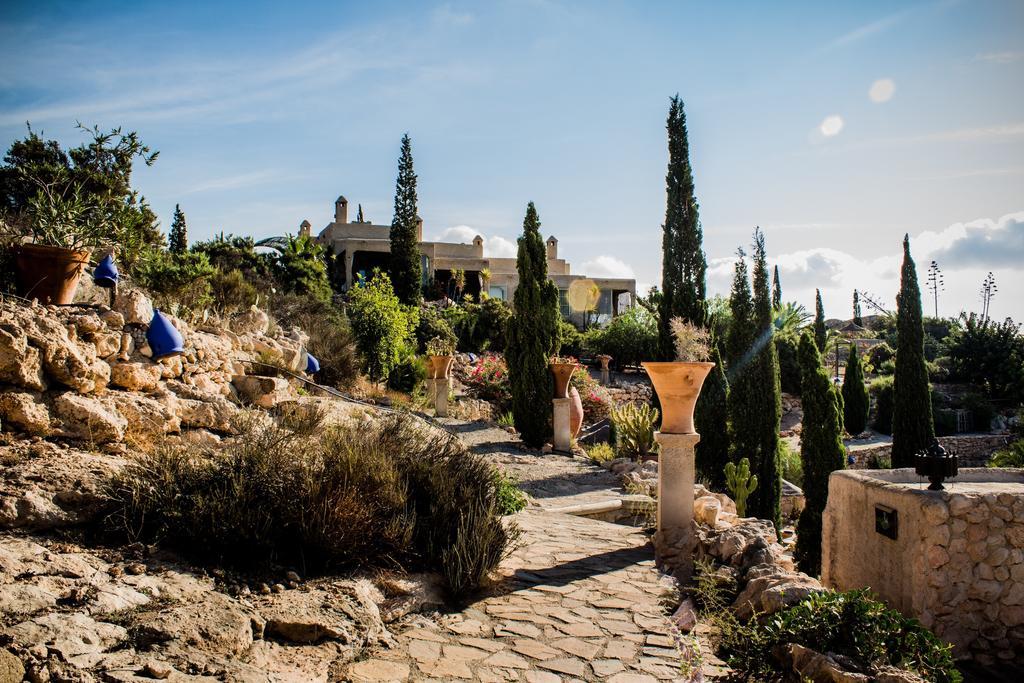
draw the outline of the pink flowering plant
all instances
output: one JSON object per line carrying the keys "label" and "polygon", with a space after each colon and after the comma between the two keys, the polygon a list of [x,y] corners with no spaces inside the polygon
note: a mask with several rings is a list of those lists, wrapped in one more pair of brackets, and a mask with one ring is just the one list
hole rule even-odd
{"label": "pink flowering plant", "polygon": [[478,358],[475,363],[470,366],[463,382],[472,389],[479,398],[505,406],[509,404],[511,400],[510,385],[508,377],[508,369],[503,357],[499,355],[487,354]]}

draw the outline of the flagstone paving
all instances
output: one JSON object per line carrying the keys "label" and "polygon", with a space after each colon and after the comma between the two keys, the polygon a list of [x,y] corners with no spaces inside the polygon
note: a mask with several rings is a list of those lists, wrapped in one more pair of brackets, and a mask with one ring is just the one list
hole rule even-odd
{"label": "flagstone paving", "polygon": [[[514,518],[523,533],[519,546],[498,568],[504,579],[487,594],[457,613],[412,615],[398,626],[395,647],[377,650],[347,671],[352,681],[524,681],[528,683],[570,683],[576,681],[609,681],[615,683],[651,683],[685,679],[680,648],[669,619],[674,582],[656,570],[650,538],[640,529],[550,511],[542,507],[531,507]],[[526,456],[536,458],[530,475],[567,466],[564,456]],[[724,674],[724,665],[709,653],[705,642],[703,649],[703,676],[713,679]],[[492,434],[470,446],[494,442]],[[558,506],[566,504],[556,496],[550,496]],[[516,455],[508,445],[504,457]]]}

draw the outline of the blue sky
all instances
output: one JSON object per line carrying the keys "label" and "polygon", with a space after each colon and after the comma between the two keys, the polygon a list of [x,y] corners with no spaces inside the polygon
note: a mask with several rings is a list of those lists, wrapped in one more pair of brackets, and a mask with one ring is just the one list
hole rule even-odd
{"label": "blue sky", "polygon": [[934,257],[946,273],[940,314],[976,309],[981,279],[991,269],[1000,284],[992,315],[1024,315],[1024,42],[1024,3],[1014,0],[826,3],[566,2],[535,0],[485,3],[148,3],[5,3],[0,11],[0,145],[24,135],[24,122],[70,145],[82,140],[73,123],[135,129],[161,155],[155,166],[137,171],[135,181],[167,226],[176,203],[182,204],[193,240],[221,230],[260,237],[292,231],[306,218],[318,229],[328,223],[340,192],[377,223],[389,223],[400,136],[411,134],[427,236],[485,236],[491,253],[506,253],[519,231],[527,200],[536,201],[546,233],[558,236],[562,255],[590,274],[633,275],[643,285],[660,282],[660,226],[664,217],[665,119],[669,96],[679,91],[687,106],[692,156],[713,292],[726,290],[734,249],[748,244],[755,224],[766,230],[770,258],[781,266],[784,297],[812,305],[814,286],[822,287],[828,315],[847,315],[854,286],[893,306],[900,240],[909,231],[921,272]]}

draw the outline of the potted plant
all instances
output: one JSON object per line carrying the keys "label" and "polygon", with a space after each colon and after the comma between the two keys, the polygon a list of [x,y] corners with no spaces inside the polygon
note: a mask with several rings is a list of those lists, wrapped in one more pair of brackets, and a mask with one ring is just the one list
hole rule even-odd
{"label": "potted plant", "polygon": [[100,246],[109,232],[107,220],[97,205],[84,199],[79,186],[41,183],[37,181],[41,190],[30,200],[28,210],[13,222],[3,220],[3,230],[14,237],[15,273],[19,291],[23,296],[36,299],[45,304],[68,304],[72,302],[80,279],[91,253],[91,248]]}
{"label": "potted plant", "polygon": [[449,339],[436,336],[427,341],[427,352],[430,359],[430,379],[443,379],[448,377],[454,360],[454,356],[455,344]]}
{"label": "potted plant", "polygon": [[672,362],[647,362],[643,363],[658,395],[662,406],[662,421],[660,431],[664,433],[687,434],[695,433],[693,418],[695,405],[704,381],[715,364],[706,361],[710,355],[709,332],[677,317],[670,321],[677,359]]}
{"label": "potted plant", "polygon": [[551,358],[550,364],[550,368],[555,380],[554,393],[554,398],[568,398],[568,387],[572,376],[577,369],[578,365],[575,359],[558,357]]}

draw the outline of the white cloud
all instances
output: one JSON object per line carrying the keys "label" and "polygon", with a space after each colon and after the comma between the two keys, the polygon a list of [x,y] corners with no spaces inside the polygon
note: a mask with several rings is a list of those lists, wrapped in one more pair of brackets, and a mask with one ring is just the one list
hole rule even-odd
{"label": "white cloud", "polygon": [[265,170],[217,178],[212,178],[199,182],[193,186],[184,190],[183,195],[216,190],[220,191],[238,189],[273,181],[278,176],[276,172]]}
{"label": "white cloud", "polygon": [[604,255],[600,255],[593,259],[587,261],[582,264],[580,269],[582,274],[592,277],[617,278],[634,278],[634,272],[631,266],[619,259],[612,256]]}
{"label": "white cloud", "polygon": [[454,9],[449,2],[434,8],[432,15],[435,22],[439,24],[458,26],[464,26],[473,23],[474,17],[470,12],[459,12]]}
{"label": "white cloud", "polygon": [[844,119],[839,115],[830,115],[825,117],[819,126],[818,129],[821,134],[826,137],[832,137],[838,134],[842,129],[844,125]]}
{"label": "white cloud", "polygon": [[[993,271],[1003,293],[1024,291],[1024,271],[1018,265],[1024,262],[1024,211],[1004,215],[997,219],[983,219],[953,224],[939,231],[924,231],[911,236],[911,250],[917,266],[920,287],[924,290],[927,265],[934,258],[945,273],[946,289],[939,297],[939,313],[950,317],[962,311],[978,310],[978,286],[988,271]],[[899,287],[902,233],[893,234],[880,245],[885,255],[877,257],[859,257],[837,249],[816,248],[769,256],[769,265],[778,265],[784,300],[798,302],[809,308],[813,306],[815,289],[820,287],[828,317],[849,317],[853,289],[869,292],[882,306],[895,309],[895,295]],[[735,257],[709,259],[708,286],[711,293],[728,295],[732,281]],[[1006,296],[995,301],[994,317],[1009,315],[1017,319],[1024,319],[1024,301],[1016,297]],[[932,306],[926,295],[926,313]]]}
{"label": "white cloud", "polygon": [[516,243],[500,236],[487,237],[477,230],[467,225],[458,225],[447,228],[434,238],[434,241],[471,244],[475,237],[479,236],[484,239],[483,250],[485,256],[498,258],[516,257],[517,247]]}
{"label": "white cloud", "polygon": [[893,80],[888,78],[884,78],[875,81],[871,86],[869,90],[869,97],[872,102],[877,103],[883,103],[889,101],[893,96],[895,89],[895,84]]}
{"label": "white cloud", "polygon": [[984,53],[976,55],[975,60],[998,64],[1007,64],[1019,61],[1024,60],[1024,51],[1003,51],[1001,52]]}
{"label": "white cloud", "polygon": [[905,19],[914,10],[912,8],[885,17],[852,30],[829,43],[828,48],[836,48],[856,43],[873,35],[887,31]]}

